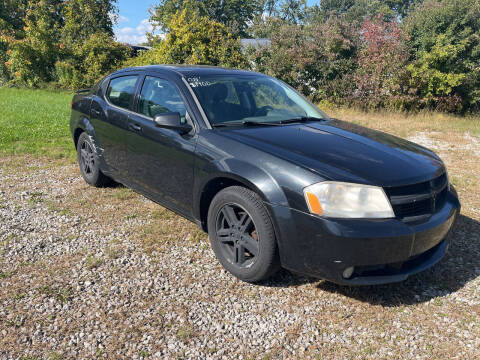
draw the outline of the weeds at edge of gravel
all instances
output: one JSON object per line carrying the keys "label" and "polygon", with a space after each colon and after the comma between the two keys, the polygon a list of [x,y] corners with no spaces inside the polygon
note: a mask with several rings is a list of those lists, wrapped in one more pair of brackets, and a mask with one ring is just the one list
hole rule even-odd
{"label": "weeds at edge of gravel", "polygon": [[101,266],[103,264],[103,260],[100,258],[91,253],[88,253],[85,260],[85,265],[88,270],[92,270],[97,268]]}
{"label": "weeds at edge of gravel", "polygon": [[179,327],[176,333],[176,337],[180,340],[184,342],[188,342],[190,339],[194,337],[194,330],[192,326],[188,325],[184,325],[180,327]]}
{"label": "weeds at edge of gravel", "polygon": [[40,294],[43,294],[48,296],[53,297],[58,301],[62,303],[68,303],[73,297],[73,292],[71,288],[69,287],[57,287],[50,284],[48,285],[43,285],[38,289]]}

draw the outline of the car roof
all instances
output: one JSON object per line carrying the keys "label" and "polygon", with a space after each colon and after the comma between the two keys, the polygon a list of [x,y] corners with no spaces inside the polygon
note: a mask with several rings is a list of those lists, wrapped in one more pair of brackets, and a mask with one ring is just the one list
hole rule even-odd
{"label": "car roof", "polygon": [[171,72],[175,73],[184,77],[195,76],[218,75],[266,75],[250,71],[226,68],[213,66],[203,65],[149,65],[145,66],[141,66],[125,68],[117,71],[111,75],[140,70],[142,71],[163,72]]}

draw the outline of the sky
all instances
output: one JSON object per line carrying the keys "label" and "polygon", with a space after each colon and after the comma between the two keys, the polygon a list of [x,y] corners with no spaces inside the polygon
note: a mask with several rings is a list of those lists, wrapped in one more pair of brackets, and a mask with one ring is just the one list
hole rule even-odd
{"label": "sky", "polygon": [[[132,44],[139,44],[146,41],[146,32],[152,32],[152,27],[148,20],[149,16],[148,10],[153,4],[158,3],[158,1],[152,0],[118,0],[119,16],[118,21],[114,29],[117,41]],[[309,0],[306,2],[310,5],[318,1],[313,0]]]}

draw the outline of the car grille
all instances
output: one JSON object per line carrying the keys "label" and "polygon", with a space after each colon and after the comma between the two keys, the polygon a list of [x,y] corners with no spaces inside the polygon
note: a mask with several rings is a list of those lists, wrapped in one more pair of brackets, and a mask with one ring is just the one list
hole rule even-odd
{"label": "car grille", "polygon": [[432,180],[420,183],[405,186],[384,188],[389,198],[396,217],[406,222],[418,222],[426,220],[433,214],[442,208],[445,203],[448,191],[448,179],[446,173]]}

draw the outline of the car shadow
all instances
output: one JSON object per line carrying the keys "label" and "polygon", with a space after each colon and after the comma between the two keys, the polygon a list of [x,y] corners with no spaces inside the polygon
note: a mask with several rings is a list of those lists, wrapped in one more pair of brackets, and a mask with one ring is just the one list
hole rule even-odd
{"label": "car shadow", "polygon": [[113,188],[111,189],[120,188],[125,188],[126,186],[121,183],[114,181],[116,180],[111,179],[102,187],[105,188]]}
{"label": "car shadow", "polygon": [[317,278],[309,277],[304,275],[293,273],[288,270],[282,268],[281,270],[267,280],[257,283],[257,285],[268,287],[285,287],[298,286],[317,282],[320,280]]}
{"label": "car shadow", "polygon": [[363,302],[388,307],[403,305],[410,305],[429,301],[435,298],[444,296],[459,290],[468,282],[480,276],[480,222],[464,215],[460,215],[455,226],[449,236],[450,244],[447,254],[441,261],[430,269],[416,275],[413,275],[403,282],[377,286],[350,287],[338,285],[324,281],[318,284],[317,288],[328,292],[341,294]]}
{"label": "car shadow", "polygon": [[355,287],[338,285],[333,283],[306,276],[295,274],[285,270],[280,271],[268,280],[260,283],[258,285],[270,287],[288,287],[314,283],[318,282],[317,288],[321,290],[342,295],[375,305],[389,307],[427,302],[434,298],[441,297],[457,291],[463,287],[466,283],[480,276],[480,222],[464,215],[460,215],[455,226],[449,236],[451,242],[447,253],[441,261],[430,269],[419,274],[413,275],[403,282],[384,285]]}

